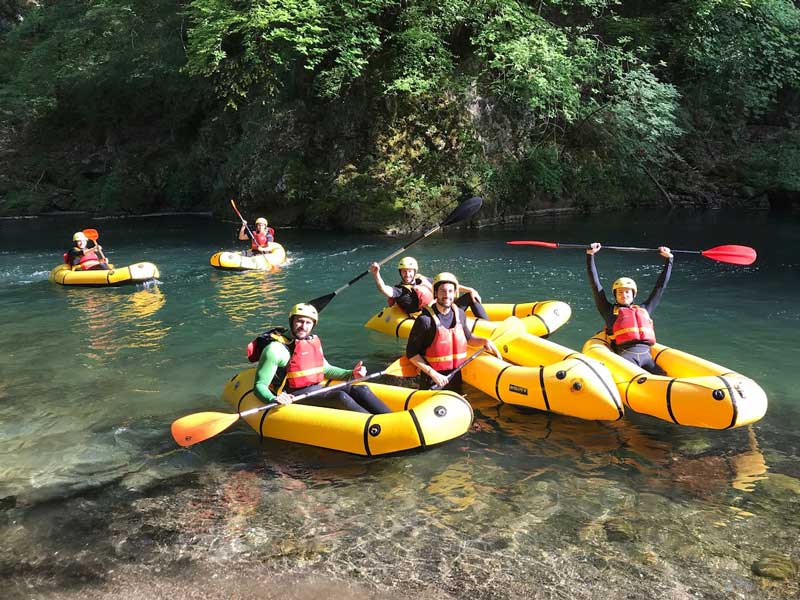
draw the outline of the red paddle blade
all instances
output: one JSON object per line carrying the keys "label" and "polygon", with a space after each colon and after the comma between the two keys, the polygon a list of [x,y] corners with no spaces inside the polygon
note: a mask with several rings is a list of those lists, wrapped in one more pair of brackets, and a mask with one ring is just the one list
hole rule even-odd
{"label": "red paddle blade", "polygon": [[753,248],[745,246],[735,245],[722,245],[701,252],[702,256],[721,262],[740,265],[750,265],[757,259],[757,253]]}
{"label": "red paddle blade", "polygon": [[531,245],[544,247],[551,248],[558,248],[560,244],[553,242],[540,241],[528,240],[518,240],[512,241],[505,242],[509,245]]}
{"label": "red paddle blade", "polygon": [[91,240],[95,241],[99,239],[99,234],[97,230],[95,229],[84,229],[83,232],[86,237]]}
{"label": "red paddle blade", "polygon": [[171,429],[173,437],[178,444],[185,447],[201,442],[222,432],[236,422],[239,418],[238,413],[201,412],[188,415],[173,422]]}

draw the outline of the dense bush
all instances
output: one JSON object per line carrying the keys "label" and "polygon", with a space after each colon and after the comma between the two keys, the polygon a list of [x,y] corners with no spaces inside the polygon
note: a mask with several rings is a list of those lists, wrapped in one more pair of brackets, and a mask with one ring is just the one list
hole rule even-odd
{"label": "dense bush", "polygon": [[[797,189],[796,177],[786,168],[770,181],[758,174],[778,156],[796,157],[797,143],[784,133],[796,125],[800,80],[800,10],[789,0],[695,0],[619,2],[614,0],[420,0],[412,3],[386,0],[65,0],[42,2],[23,16],[3,16],[7,28],[0,46],[0,149],[15,157],[13,172],[3,173],[4,211],[39,210],[56,207],[120,211],[223,206],[231,195],[308,225],[377,228],[416,220],[466,194],[483,194],[501,215],[543,206],[614,206],[659,200],[665,187],[685,195],[709,190],[747,188],[751,198],[761,189]],[[43,188],[59,195],[58,201],[42,200]],[[64,190],[74,192],[66,207]],[[730,177],[736,164],[743,174]]]}

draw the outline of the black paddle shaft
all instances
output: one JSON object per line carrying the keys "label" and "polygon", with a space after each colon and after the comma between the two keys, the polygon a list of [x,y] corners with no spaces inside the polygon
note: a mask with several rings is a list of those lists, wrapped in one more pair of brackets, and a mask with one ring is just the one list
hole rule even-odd
{"label": "black paddle shaft", "polygon": [[[476,214],[481,207],[483,200],[479,197],[473,197],[461,203],[440,223],[426,231],[421,235],[377,263],[382,265],[402,253],[410,247],[425,238],[431,235],[443,227],[469,218]],[[314,306],[318,312],[324,309],[336,295],[361,279],[369,273],[369,269],[358,275],[342,286],[333,292],[309,301],[308,303]]]}

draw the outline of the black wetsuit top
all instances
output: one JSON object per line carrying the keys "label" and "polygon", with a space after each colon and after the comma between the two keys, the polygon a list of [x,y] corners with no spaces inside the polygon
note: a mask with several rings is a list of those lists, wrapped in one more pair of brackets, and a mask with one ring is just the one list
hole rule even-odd
{"label": "black wetsuit top", "polygon": [[[419,298],[414,290],[404,287],[403,283],[392,286],[392,297],[395,301],[396,305],[407,314],[412,314],[420,311],[422,307],[419,306]],[[417,285],[427,282],[431,286],[430,280],[419,277],[415,277],[414,284]]]}
{"label": "black wetsuit top", "polygon": [[[426,349],[433,343],[436,335],[436,325],[431,317],[427,312],[423,312],[416,319],[409,336],[406,348],[406,357],[411,358],[417,355],[424,357]],[[455,326],[455,310],[459,310],[459,318],[463,328],[467,342],[472,338],[472,334],[466,324],[466,316],[464,310],[454,304],[447,315],[441,315],[434,304],[431,308],[438,316],[441,326],[450,329]],[[450,383],[445,389],[458,390],[461,384],[461,374],[460,370]],[[428,374],[423,374],[423,387],[429,388],[433,383]],[[453,371],[445,371],[441,374],[448,375]]]}
{"label": "black wetsuit top", "polygon": [[[605,321],[606,331],[609,335],[613,332],[613,326],[617,318],[614,309],[619,305],[608,301],[599,279],[593,255],[587,254],[587,272],[596,307]],[[671,274],[673,258],[665,259],[664,267],[660,276],[649,296],[644,302],[635,303],[647,311],[651,316],[659,304]],[[625,345],[637,344],[636,341]]]}

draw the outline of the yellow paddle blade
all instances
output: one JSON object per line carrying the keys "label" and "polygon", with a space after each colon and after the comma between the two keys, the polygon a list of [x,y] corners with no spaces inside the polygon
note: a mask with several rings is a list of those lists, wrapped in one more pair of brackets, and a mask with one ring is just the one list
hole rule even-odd
{"label": "yellow paddle blade", "polygon": [[240,418],[238,413],[203,412],[188,415],[173,422],[171,429],[173,437],[178,444],[185,447],[201,442],[214,436],[228,428]]}
{"label": "yellow paddle blade", "polygon": [[385,374],[401,377],[414,377],[419,374],[419,370],[417,368],[406,356],[402,356],[391,364],[384,370]]}

